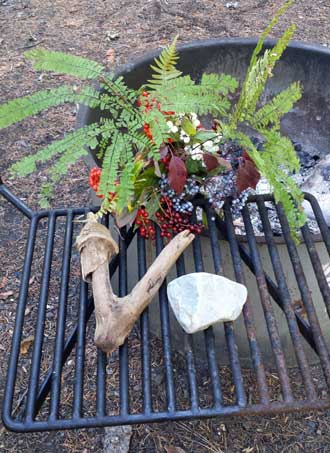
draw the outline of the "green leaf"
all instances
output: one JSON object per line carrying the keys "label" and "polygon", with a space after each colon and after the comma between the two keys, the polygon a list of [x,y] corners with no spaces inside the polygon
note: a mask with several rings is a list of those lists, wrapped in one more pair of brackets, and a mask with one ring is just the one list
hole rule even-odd
{"label": "green leaf", "polygon": [[187,133],[185,134],[191,135],[189,136],[194,136],[196,133],[196,129],[193,125],[191,121],[186,117],[184,117],[181,124],[182,129]]}
{"label": "green leaf", "polygon": [[154,72],[151,78],[146,86],[146,88],[152,91],[157,90],[165,83],[171,80],[178,78],[183,72],[177,70],[175,67],[179,57],[176,48],[176,44],[178,36],[176,36],[171,44],[164,49],[161,53],[159,57],[154,59],[154,64],[150,66]]}
{"label": "green leaf", "polygon": [[12,100],[4,104],[0,105],[0,129],[7,127],[30,116],[35,115],[48,108],[66,103],[80,103],[95,109],[99,104],[99,95],[97,91],[89,87],[82,88],[79,93],[69,86],[64,85],[58,88],[39,91],[34,94]]}
{"label": "green leaf", "polygon": [[75,56],[56,51],[50,51],[40,48],[25,51],[25,57],[33,61],[33,67],[37,70],[45,70],[74,76],[81,79],[96,79],[101,75],[104,70],[103,66],[94,61],[79,56]]}

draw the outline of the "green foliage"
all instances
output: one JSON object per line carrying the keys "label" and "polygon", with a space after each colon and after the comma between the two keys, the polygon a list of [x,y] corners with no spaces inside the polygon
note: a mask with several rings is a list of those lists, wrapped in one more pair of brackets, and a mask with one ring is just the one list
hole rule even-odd
{"label": "green foliage", "polygon": [[[239,99],[230,116],[227,124],[222,123],[220,129],[226,139],[236,140],[245,147],[260,173],[266,178],[273,188],[275,200],[282,203],[292,231],[293,232],[305,223],[306,217],[300,208],[303,198],[303,194],[288,172],[299,171],[299,161],[291,142],[280,134],[280,121],[283,115],[291,110],[293,106],[301,97],[301,88],[299,82],[292,83],[289,87],[272,98],[264,105],[258,108],[259,101],[268,80],[273,74],[274,67],[282,55],[294,33],[295,25],[291,26],[286,30],[273,48],[265,50],[262,56],[260,56],[265,40],[271,30],[278,22],[281,15],[293,4],[293,0],[289,0],[280,9],[264,32],[263,32],[253,53],[246,76],[243,82]],[[247,135],[241,132],[241,125],[255,130],[264,137],[263,152],[258,152]]]}
{"label": "green foliage", "polygon": [[7,127],[26,118],[37,114],[53,106],[57,106],[66,103],[81,103],[93,108],[97,107],[99,104],[99,93],[90,87],[84,87],[78,92],[68,86],[65,85],[58,88],[43,90],[24,97],[12,100],[4,104],[0,105],[0,129]]}
{"label": "green foliage", "polygon": [[37,48],[28,51],[24,54],[26,58],[32,60],[34,69],[38,70],[55,72],[70,75],[84,80],[91,79],[97,79],[102,74],[104,70],[103,66],[94,61],[82,57],[70,55],[62,52],[54,51],[50,51],[41,48]]}
{"label": "green foliage", "polygon": [[288,113],[293,107],[296,102],[301,98],[302,92],[299,82],[293,82],[288,88],[284,90],[274,97],[267,103],[257,111],[254,115],[249,117],[249,121],[257,130],[261,130],[266,129],[270,127],[278,129],[280,128],[280,121],[284,114]]}
{"label": "green foliage", "polygon": [[[153,71],[152,77],[145,86],[138,90],[130,89],[122,78],[104,74],[104,68],[96,62],[80,57],[39,49],[26,52],[26,57],[32,60],[35,69],[59,72],[85,80],[96,79],[101,87],[100,93],[89,87],[82,87],[79,92],[68,86],[38,92],[0,105],[0,129],[54,106],[69,102],[80,103],[100,110],[102,115],[99,122],[69,133],[62,139],[12,165],[12,174],[23,176],[35,171],[37,164],[51,161],[52,165],[49,170],[49,181],[43,186],[41,194],[42,202],[45,206],[54,186],[67,171],[68,167],[86,153],[86,148],[97,149],[98,157],[103,160],[99,192],[104,197],[101,212],[111,211],[115,203],[107,194],[114,193],[117,213],[131,210],[130,202],[142,198],[157,210],[157,202],[152,188],[146,193],[143,181],[151,181],[154,177],[154,168],[149,166],[150,162],[159,160],[159,148],[170,136],[167,112],[204,115],[211,114],[218,119],[217,136],[222,135],[222,141],[235,140],[244,146],[260,172],[272,184],[276,201],[282,203],[292,230],[304,224],[305,217],[300,208],[303,197],[301,192],[288,173],[299,170],[299,163],[291,142],[280,134],[280,122],[283,115],[288,112],[301,97],[301,87],[297,81],[263,105],[259,106],[261,96],[277,62],[294,34],[294,26],[289,27],[273,48],[262,51],[265,39],[294,0],[289,0],[280,9],[262,35],[252,55],[249,67],[236,106],[231,107],[230,96],[239,86],[233,77],[223,74],[203,74],[199,82],[193,81],[190,76],[182,74],[176,67],[179,57],[176,47],[177,37],[164,49],[151,67]],[[264,137],[263,151],[259,152],[246,134],[242,133],[242,126],[254,129]],[[182,123],[183,131],[194,129],[194,140],[213,140],[216,133],[209,131],[196,131],[195,127],[186,117],[186,129]],[[148,100],[154,107],[150,109],[144,103],[138,108],[137,103],[144,89],[150,91]],[[188,158],[188,172],[194,172],[193,168],[202,164]],[[151,139],[142,130],[145,124],[151,130]]]}
{"label": "green foliage", "polygon": [[181,76],[182,72],[176,69],[176,64],[179,58],[176,48],[176,44],[178,36],[176,36],[171,44],[164,49],[161,53],[159,57],[154,59],[154,63],[151,68],[154,72],[151,79],[145,87],[151,91],[157,90],[165,84],[170,81],[176,79]]}
{"label": "green foliage", "polygon": [[59,140],[40,150],[36,153],[25,157],[11,166],[10,170],[13,176],[25,176],[37,170],[36,163],[44,163],[66,152],[71,152],[71,150],[80,150],[81,153],[85,152],[86,145],[92,149],[96,147],[98,142],[96,138],[100,131],[98,124],[92,124],[90,125],[67,134],[63,139]]}

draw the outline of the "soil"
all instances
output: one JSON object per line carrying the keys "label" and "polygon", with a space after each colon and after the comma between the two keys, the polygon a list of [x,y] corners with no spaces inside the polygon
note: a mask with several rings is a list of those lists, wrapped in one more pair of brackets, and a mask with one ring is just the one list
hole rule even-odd
{"label": "soil", "polygon": [[[65,51],[95,59],[111,68],[115,64],[122,64],[152,49],[166,45],[179,32],[181,43],[204,38],[257,36],[269,22],[272,16],[282,2],[278,0],[249,0],[233,2],[238,7],[228,8],[227,1],[201,0],[138,0],[134,1],[74,0],[0,0],[0,102],[43,88],[57,86],[68,79],[61,76],[35,73],[22,56],[26,49],[40,46],[50,49]],[[180,448],[187,452],[299,452],[304,451],[329,452],[330,433],[329,412],[318,413],[257,417],[224,421],[220,419],[148,425],[133,427],[130,452],[181,452]],[[68,106],[55,109],[2,131],[0,138],[1,159],[0,174],[10,189],[32,208],[37,209],[37,196],[41,184],[47,177],[46,168],[41,167],[31,176],[14,180],[8,178],[8,169],[11,163],[63,135],[74,127],[76,108]],[[18,212],[0,199],[1,262],[0,279],[0,402],[3,396],[5,375],[13,325],[28,224]],[[4,452],[81,452],[102,451],[103,430],[82,430],[52,433],[20,434],[10,433],[0,426],[0,450]],[[298,26],[295,39],[329,46],[330,26],[329,0],[298,0],[274,32],[275,37],[292,21]],[[83,161],[70,169],[69,174],[57,187],[53,206],[83,206],[88,204],[87,166]],[[90,370],[95,359],[95,350],[91,340],[88,347],[88,359],[86,375],[86,399],[95,387],[95,378]],[[38,285],[42,263],[41,257],[35,264],[32,275]],[[18,378],[18,383],[24,384],[26,370],[23,362]],[[69,363],[64,370],[65,381],[73,380]],[[153,345],[155,357],[160,357],[160,346],[155,339]],[[31,327],[35,319],[35,307],[30,308]],[[48,330],[51,340],[53,318],[48,319]],[[55,265],[55,274],[60,272],[60,256]],[[48,354],[46,347],[44,366],[46,366]],[[138,382],[138,373],[130,377]],[[89,339],[93,338],[91,325]],[[132,366],[132,374],[138,370]],[[53,295],[50,287],[50,301]]]}

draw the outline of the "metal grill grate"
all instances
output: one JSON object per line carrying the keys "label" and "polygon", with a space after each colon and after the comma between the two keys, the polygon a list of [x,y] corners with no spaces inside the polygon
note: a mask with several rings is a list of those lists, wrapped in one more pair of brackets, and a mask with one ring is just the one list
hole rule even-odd
{"label": "metal grill grate", "polygon": [[[73,232],[76,218],[90,209],[61,209],[33,213],[4,186],[0,184],[0,193],[30,220],[30,224],[7,378],[6,390],[3,408],[3,420],[8,429],[24,432],[162,421],[205,417],[243,415],[329,408],[328,389],[330,385],[330,361],[329,352],[313,302],[307,278],[295,244],[289,233],[287,221],[280,206],[277,210],[288,254],[301,296],[302,308],[293,303],[280,256],[276,239],[273,235],[265,202],[273,199],[268,196],[251,197],[248,203],[257,206],[264,231],[272,272],[265,272],[255,236],[248,206],[242,211],[247,243],[237,240],[229,203],[224,206],[224,219],[215,218],[207,205],[203,205],[209,224],[208,239],[196,237],[192,245],[195,272],[204,271],[202,241],[208,240],[212,252],[214,272],[223,274],[224,260],[219,234],[228,241],[234,275],[238,282],[245,283],[246,265],[255,277],[274,360],[279,387],[275,395],[268,381],[268,374],[258,339],[251,300],[246,303],[242,311],[256,388],[255,395],[251,398],[236,342],[237,330],[236,322],[224,322],[224,335],[229,362],[229,380],[233,383],[230,398],[226,392],[226,383],[217,359],[217,343],[212,326],[203,332],[206,353],[204,366],[198,366],[194,351],[194,337],[183,333],[185,357],[184,373],[187,384],[187,404],[182,406],[178,399],[178,392],[183,392],[176,381],[176,356],[173,350],[165,282],[159,292],[159,313],[161,328],[162,356],[158,365],[164,369],[165,382],[164,387],[165,407],[161,408],[156,400],[149,311],[142,314],[133,351],[128,340],[112,358],[97,350],[93,375],[95,384],[92,389],[95,408],[86,408],[84,380],[87,354],[91,353],[87,346],[90,336],[88,332],[88,321],[93,312],[93,301],[89,295],[87,283],[79,282],[80,288],[74,307],[76,322],[71,328],[67,328],[68,293],[73,276],[71,267]],[[36,241],[41,224],[43,231],[47,231],[45,242],[39,296],[33,335],[34,341],[25,383],[17,389],[17,379],[29,292],[29,285]],[[53,262],[54,247],[59,245],[56,234],[62,237],[62,265],[59,283],[56,324],[48,370],[42,364],[45,342],[45,323],[48,307],[47,302]],[[120,253],[110,264],[111,276],[118,270],[119,295],[126,295],[128,286],[127,248],[136,247],[139,279],[147,270],[147,257],[145,240],[139,237],[135,240],[133,232],[123,230],[120,242]],[[295,353],[304,395],[297,397],[285,354],[285,347],[281,342],[278,323],[274,310],[277,304],[283,311]],[[328,314],[330,313],[330,289],[312,235],[307,226],[303,226],[302,234],[314,273]],[[320,393],[316,387],[312,368],[307,364],[306,349],[307,344],[317,353],[323,374],[325,392]],[[72,403],[64,416],[61,408],[63,404],[63,390],[67,384],[62,371],[73,353]],[[330,257],[330,234],[316,200],[306,193],[306,199],[313,208],[327,253]],[[142,375],[137,391],[131,388],[130,375],[130,360],[133,356]],[[118,392],[108,385],[108,369],[119,365]],[[201,368],[210,384],[210,398],[201,402]],[[182,255],[176,263],[176,273],[179,277],[186,272],[187,262]],[[163,241],[157,229],[156,240],[156,254],[163,248]],[[118,400],[118,410],[114,411],[113,398]],[[139,404],[135,404],[134,392],[138,394]],[[141,355],[137,358],[137,346]]]}

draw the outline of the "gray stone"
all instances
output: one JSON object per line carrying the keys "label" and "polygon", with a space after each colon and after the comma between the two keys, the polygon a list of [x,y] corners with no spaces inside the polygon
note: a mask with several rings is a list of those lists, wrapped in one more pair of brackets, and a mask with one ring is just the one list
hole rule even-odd
{"label": "gray stone", "polygon": [[132,427],[129,425],[125,425],[123,426],[119,426],[109,427],[105,428],[105,433],[103,441],[103,453],[128,453],[129,449],[130,441],[132,434]]}
{"label": "gray stone", "polygon": [[171,307],[179,323],[186,332],[191,334],[205,329],[211,325],[219,322],[235,320],[240,314],[247,297],[247,290],[245,286],[228,279],[229,278],[203,272],[184,275],[170,282],[167,287],[167,293]]}
{"label": "gray stone", "polygon": [[[319,162],[314,168],[314,170],[308,179],[304,183],[300,188],[304,191],[310,193],[316,198],[320,206],[328,226],[330,226],[330,158],[330,154],[329,154],[321,160]],[[305,201],[303,206],[307,215],[310,219],[315,219],[313,211],[310,204]]]}

